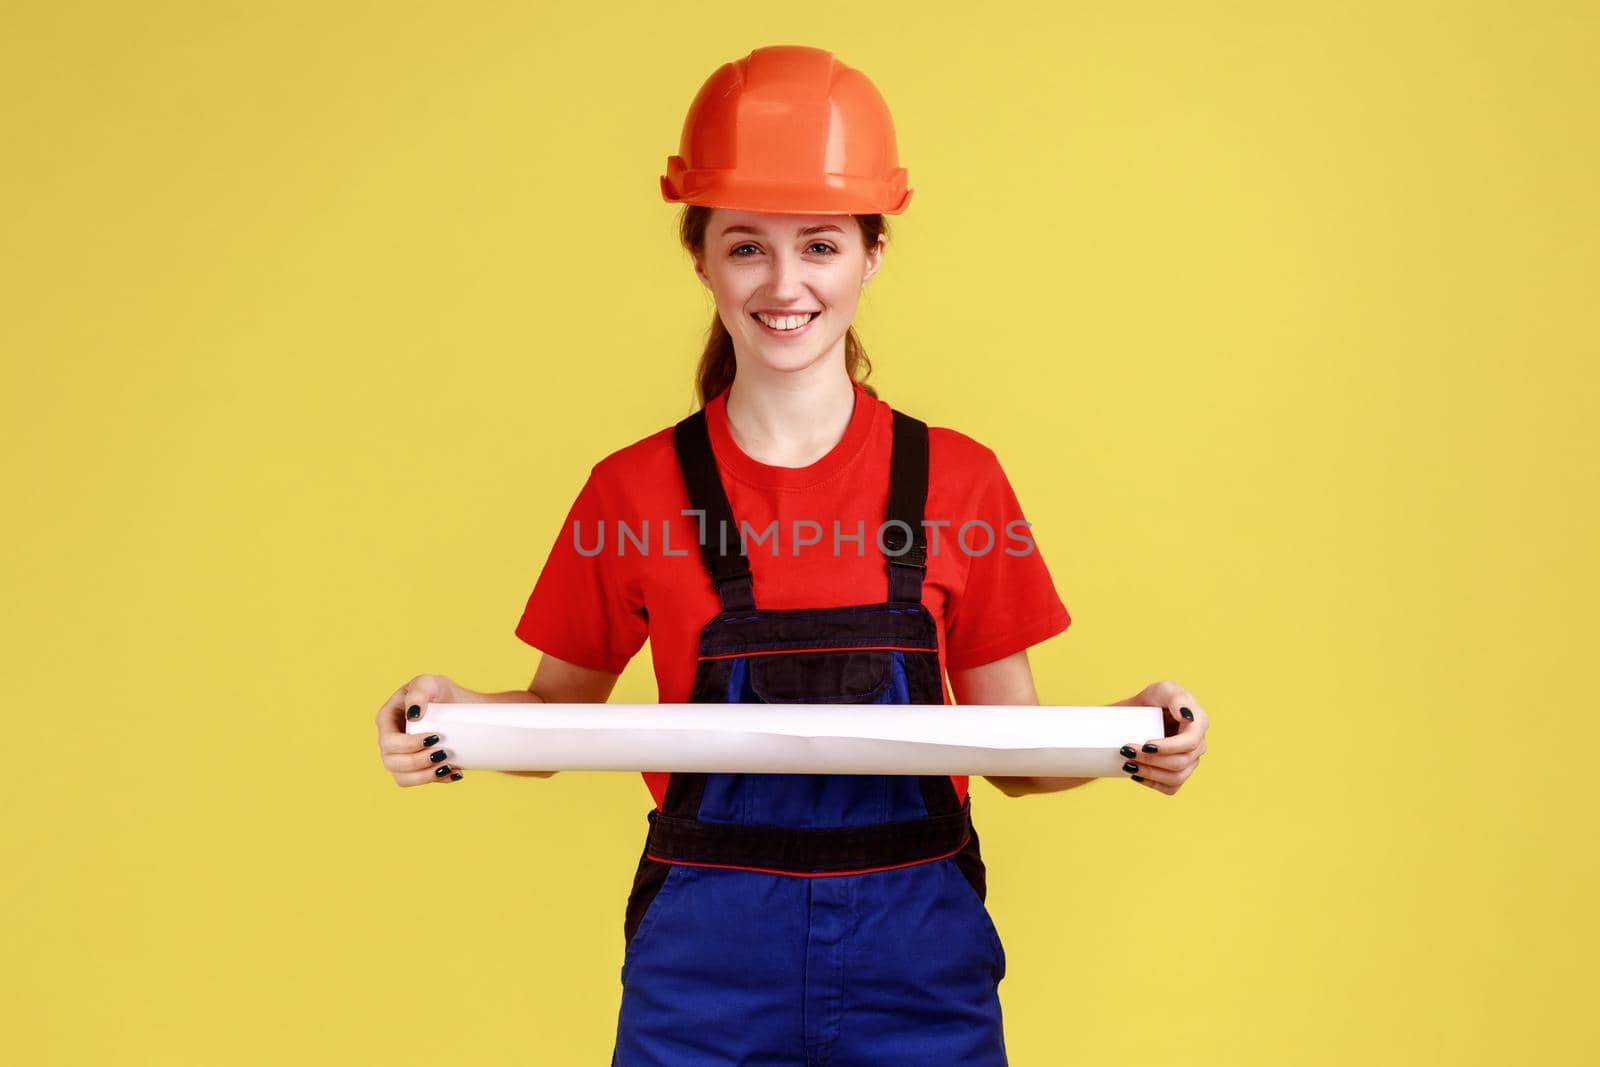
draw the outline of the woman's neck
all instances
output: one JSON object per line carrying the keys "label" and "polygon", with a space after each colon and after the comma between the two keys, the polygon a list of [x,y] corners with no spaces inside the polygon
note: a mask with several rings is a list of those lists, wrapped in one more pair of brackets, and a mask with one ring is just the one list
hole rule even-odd
{"label": "woman's neck", "polygon": [[854,413],[855,385],[847,375],[836,372],[806,376],[786,375],[780,379],[738,374],[726,393],[726,411],[729,432],[740,449],[757,462],[780,467],[806,467],[828,454],[842,440]]}

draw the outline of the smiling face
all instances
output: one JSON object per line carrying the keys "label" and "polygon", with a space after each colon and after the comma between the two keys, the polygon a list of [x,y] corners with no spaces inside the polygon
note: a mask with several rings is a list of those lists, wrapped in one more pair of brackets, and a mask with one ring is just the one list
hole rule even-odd
{"label": "smiling face", "polygon": [[703,255],[695,259],[696,274],[715,296],[719,316],[732,338],[739,368],[755,364],[773,371],[795,371],[826,361],[844,362],[844,342],[865,283],[880,268],[886,243],[881,237],[872,249],[865,248],[860,226],[851,215],[828,214],[808,215],[720,210],[713,211],[706,229]]}

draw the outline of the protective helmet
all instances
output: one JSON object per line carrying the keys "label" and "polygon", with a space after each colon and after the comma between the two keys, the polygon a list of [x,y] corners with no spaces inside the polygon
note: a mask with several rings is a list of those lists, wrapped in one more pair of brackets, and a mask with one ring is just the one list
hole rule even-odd
{"label": "protective helmet", "polygon": [[691,104],[682,131],[678,155],[669,156],[660,187],[665,201],[761,212],[891,214],[903,212],[911,198],[906,169],[898,165],[896,138],[890,113],[880,93],[863,73],[838,61],[829,51],[805,46],[772,46],[755,49],[745,58],[722,65],[706,80]]}

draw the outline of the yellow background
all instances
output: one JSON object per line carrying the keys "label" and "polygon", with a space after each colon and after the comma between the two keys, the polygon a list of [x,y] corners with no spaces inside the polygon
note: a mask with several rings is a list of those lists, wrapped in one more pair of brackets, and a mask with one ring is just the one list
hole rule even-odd
{"label": "yellow background", "polygon": [[[373,714],[413,674],[438,671],[481,691],[526,686],[538,658],[511,630],[572,498],[594,460],[687,414],[693,363],[713,305],[693,278],[656,183],[695,90],[716,65],[771,42],[822,45],[868,73],[891,104],[915,195],[857,318],[885,400],[991,445],[1010,474],[1075,625],[1031,653],[1043,703],[1110,703],[1165,677],[1188,686],[1213,718],[1208,755],[1176,798],[1109,779],[1060,795],[1010,799],[978,781],[974,800],[1010,970],[1001,988],[1014,1064],[1498,1064],[1593,1051],[1595,470],[1598,14],[1589,3],[873,4],[67,3],[8,4],[0,18],[0,321],[5,559],[5,1057],[19,1063],[606,1063],[615,1026],[624,903],[651,801],[637,775],[567,773],[545,782],[476,771],[451,786],[398,790],[376,756]],[[654,700],[647,649],[630,665],[614,700]]]}

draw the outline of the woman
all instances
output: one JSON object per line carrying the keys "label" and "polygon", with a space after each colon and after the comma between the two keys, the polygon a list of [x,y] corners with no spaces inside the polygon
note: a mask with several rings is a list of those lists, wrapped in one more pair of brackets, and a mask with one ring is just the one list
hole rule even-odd
{"label": "woman", "polygon": [[[774,46],[719,68],[699,91],[661,185],[665,200],[686,204],[679,234],[717,308],[698,374],[700,408],[686,418],[607,456],[592,468],[529,598],[515,633],[544,654],[529,690],[480,695],[431,675],[399,689],[378,715],[384,762],[401,785],[458,780],[432,736],[405,735],[401,711],[418,718],[431,700],[604,701],[629,660],[649,638],[661,702],[857,702],[1038,704],[1025,650],[1071,624],[994,452],[970,438],[893,410],[860,380],[870,369],[851,324],[861,292],[883,264],[889,215],[910,202],[887,107],[867,78],[818,49]],[[614,1064],[899,1063],[922,1057],[972,1066],[1006,1063],[998,989],[1006,954],[985,906],[985,879],[966,776],[647,773],[654,804],[624,922],[623,989]],[[1163,682],[1119,703],[1163,705],[1181,730],[1123,750],[1129,775],[1149,787],[1175,793],[1204,749],[1205,715],[1184,690]],[[1088,779],[990,778],[1009,796],[1068,788]]]}

